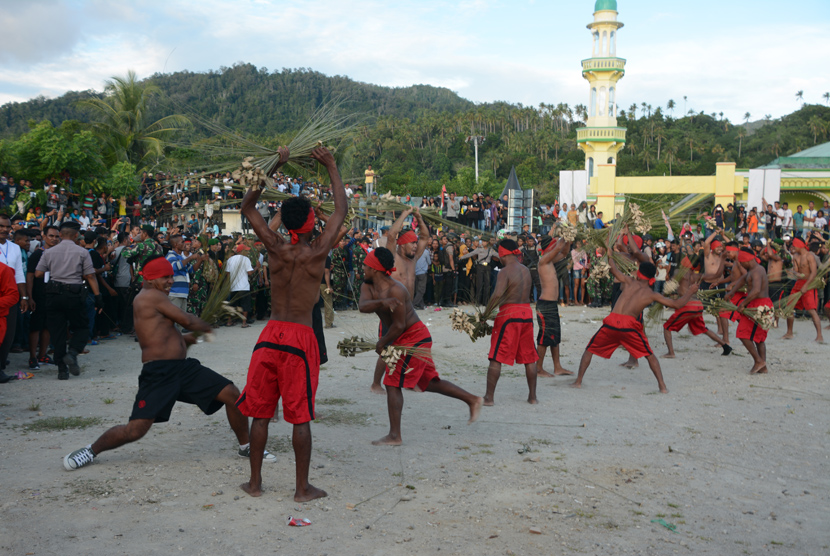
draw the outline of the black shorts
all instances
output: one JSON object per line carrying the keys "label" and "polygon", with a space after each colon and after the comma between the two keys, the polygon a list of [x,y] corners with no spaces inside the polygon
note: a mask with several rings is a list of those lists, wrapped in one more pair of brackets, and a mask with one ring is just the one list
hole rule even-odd
{"label": "black shorts", "polygon": [[202,365],[197,359],[188,358],[181,360],[160,360],[147,363],[143,366],[139,379],[139,386],[130,420],[139,419],[153,419],[157,424],[168,421],[174,404],[179,401],[196,405],[205,413],[210,415],[222,408],[225,404],[215,399],[224,388],[233,382]]}
{"label": "black shorts", "polygon": [[561,340],[561,333],[560,318],[558,310],[558,303],[554,301],[539,299],[536,304],[536,313],[539,329],[536,342],[538,346],[554,347],[558,346]]}
{"label": "black shorts", "polygon": [[769,296],[773,303],[777,303],[783,298],[789,295],[789,294],[792,289],[794,282],[789,280],[782,280],[784,281],[773,282],[769,282]]}
{"label": "black shorts", "polygon": [[239,291],[230,293],[229,302],[232,306],[237,307],[250,316],[252,309],[252,303],[250,291]]}
{"label": "black shorts", "polygon": [[[699,290],[703,291],[708,290],[711,288],[711,284],[709,282],[705,281],[702,280],[699,285]],[[719,292],[721,293],[715,294],[715,297],[720,298],[724,297],[723,296],[723,292]]]}
{"label": "black shorts", "polygon": [[44,298],[43,300],[37,300],[36,303],[37,310],[30,313],[29,332],[39,332],[47,329],[46,310],[46,302]]}

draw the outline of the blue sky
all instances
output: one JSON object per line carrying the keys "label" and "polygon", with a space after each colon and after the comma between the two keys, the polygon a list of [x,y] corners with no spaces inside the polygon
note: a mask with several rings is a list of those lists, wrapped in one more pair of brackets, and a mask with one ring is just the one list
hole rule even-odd
{"label": "blue sky", "polygon": [[[51,98],[69,90],[102,89],[106,78],[134,69],[141,78],[163,71],[206,71],[242,61],[271,69],[303,67],[389,87],[422,83],[445,86],[478,103],[501,100],[528,105],[551,103],[587,104],[588,88],[580,73],[580,60],[591,56],[591,36],[585,25],[592,20],[593,0],[477,0],[441,1],[253,0],[179,0],[131,2],[104,0],[0,0],[0,103],[22,101],[41,94]],[[823,103],[822,94],[830,90],[830,72],[826,71],[830,42],[830,1],[806,0],[791,4],[761,0],[698,0],[694,2],[618,0],[619,20],[625,24],[618,37],[618,55],[627,59],[626,75],[617,89],[620,107],[643,102],[664,107],[670,98],[677,102],[676,116],[685,109],[722,113],[737,122],[749,111],[756,120],[768,113],[777,118],[800,107],[794,93],[803,89],[806,103]]]}

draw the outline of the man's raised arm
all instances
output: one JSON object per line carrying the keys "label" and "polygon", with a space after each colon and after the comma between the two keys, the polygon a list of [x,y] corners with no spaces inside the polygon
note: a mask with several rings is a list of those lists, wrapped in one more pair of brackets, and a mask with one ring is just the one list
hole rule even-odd
{"label": "man's raised arm", "polygon": [[414,259],[418,260],[424,252],[430,240],[430,236],[428,227],[418,209],[414,209],[414,214],[419,226],[419,237],[415,254]]}
{"label": "man's raised arm", "polygon": [[347,214],[348,206],[348,201],[342,181],[335,161],[331,153],[323,147],[313,149],[311,157],[327,168],[331,181],[331,188],[333,195],[335,208],[328,220],[322,234],[315,243],[328,253],[344,222]]}
{"label": "man's raised arm", "polygon": [[[275,232],[270,229],[267,222],[257,209],[256,205],[261,195],[261,188],[256,186],[252,186],[243,198],[241,205],[241,212],[247,218],[255,233],[263,243],[268,250],[273,249],[277,244],[282,243],[283,239]],[[278,168],[286,163],[289,157],[289,153],[288,149],[281,146],[278,150],[280,154],[280,160],[277,165]]]}
{"label": "man's raised arm", "polygon": [[[405,219],[414,211],[411,207],[403,211],[399,217],[395,221],[390,228],[388,232],[387,237],[392,239],[393,243],[393,248],[391,249],[394,253],[394,248],[397,238],[401,231],[402,231]],[[387,244],[387,248],[389,247]]]}

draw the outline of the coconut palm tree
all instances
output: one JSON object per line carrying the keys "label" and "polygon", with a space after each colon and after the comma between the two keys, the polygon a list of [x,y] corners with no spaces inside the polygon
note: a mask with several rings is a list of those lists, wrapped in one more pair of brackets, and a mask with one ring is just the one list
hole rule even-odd
{"label": "coconut palm tree", "polygon": [[665,150],[666,159],[668,160],[669,164],[669,169],[670,177],[672,174],[672,167],[673,163],[676,159],[678,148],[674,141],[668,141]]}
{"label": "coconut palm tree", "polygon": [[819,134],[823,134],[825,125],[823,120],[819,116],[815,115],[807,122],[811,132],[814,136],[814,144],[818,143],[817,142],[817,137]]}
{"label": "coconut palm tree", "polygon": [[672,99],[670,99],[667,104],[667,108],[670,112],[673,118],[673,111],[676,105],[675,101]]}
{"label": "coconut palm tree", "polygon": [[749,119],[751,118],[751,114],[748,112],[747,111],[744,115],[745,125],[749,126],[748,125]]}
{"label": "coconut palm tree", "polygon": [[822,97],[825,101],[826,104],[830,104],[830,92],[825,92],[822,96]]}
{"label": "coconut palm tree", "polygon": [[742,139],[747,136],[746,135],[746,129],[742,127],[739,127],[738,129],[739,147],[738,154],[738,158],[739,160],[741,156],[742,144]]}
{"label": "coconut palm tree", "polygon": [[803,90],[799,90],[795,95],[797,101],[803,101]]}
{"label": "coconut palm tree", "polygon": [[154,122],[147,121],[147,114],[152,99],[162,93],[156,85],[139,82],[134,71],[130,70],[125,77],[115,76],[105,84],[104,99],[95,98],[79,101],[79,105],[90,110],[97,121],[90,125],[104,143],[104,159],[109,167],[124,160],[135,166],[138,171],[152,170],[163,157],[164,148],[175,135],[190,126],[190,120],[184,115],[168,115]]}

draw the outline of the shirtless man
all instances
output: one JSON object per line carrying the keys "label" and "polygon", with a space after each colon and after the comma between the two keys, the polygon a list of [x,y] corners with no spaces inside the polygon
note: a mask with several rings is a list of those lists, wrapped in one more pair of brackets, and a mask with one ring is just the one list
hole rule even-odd
{"label": "shirtless man", "polygon": [[[712,233],[705,240],[703,246],[703,264],[704,274],[720,278],[724,271],[723,261],[725,249],[717,234]],[[716,286],[708,281],[704,279],[700,281],[700,290],[707,290]],[[718,318],[718,334],[723,334],[722,322]],[[728,337],[724,336],[724,342],[728,341]]]}
{"label": "shirtless man", "polygon": [[[737,259],[739,248],[737,243],[733,241],[726,244],[722,261],[722,265],[716,272],[716,277],[710,277],[709,282],[712,288],[724,285],[728,288],[746,273],[744,267],[739,264]],[[722,337],[723,342],[729,344],[729,321],[739,322],[740,314],[736,311],[721,311],[718,316],[718,330]],[[723,296],[737,306],[746,296],[745,292],[735,291],[731,297]],[[729,273],[725,273],[728,267]]]}
{"label": "shirtless man", "polygon": [[[541,253],[538,263],[538,274],[541,286],[541,294],[536,304],[537,319],[539,330],[536,341],[538,358],[537,371],[537,376],[548,377],[574,374],[562,366],[560,360],[561,327],[557,301],[559,296],[559,280],[554,261],[558,257],[563,253],[568,251],[569,244],[562,239],[558,240],[549,236],[544,236],[540,244]],[[542,369],[547,347],[550,347],[554,368],[553,375]]]}
{"label": "shirtless man", "polygon": [[[630,261],[635,263],[642,262],[652,262],[641,250],[643,243],[643,239],[639,236],[632,234],[626,226],[618,237],[613,247],[613,251],[617,252],[621,256]],[[615,276],[612,285],[611,308],[613,312],[617,300],[620,296],[622,291],[622,283]],[[639,364],[636,357],[629,353],[629,360],[619,365],[628,368],[637,368]]]}
{"label": "shirtless man", "polygon": [[[664,338],[666,342],[668,351],[663,358],[675,358],[671,333],[680,331],[687,326],[693,335],[705,334],[723,348],[722,356],[727,356],[732,352],[732,348],[706,326],[703,316],[704,306],[698,299],[691,299],[687,305],[677,310],[664,324]],[[699,282],[703,284],[710,275],[695,274],[691,269],[692,265],[687,256],[680,264],[689,270],[684,273],[678,284],[677,292],[682,297],[690,285]],[[716,273],[723,268],[719,265],[714,272]]]}
{"label": "shirtless man", "polygon": [[[808,250],[804,241],[796,236],[792,241],[794,270],[800,278],[795,282],[791,294],[802,293],[795,305],[795,310],[802,310],[807,312],[812,320],[817,332],[815,342],[823,344],[821,321],[817,311],[818,307],[818,291],[814,288],[807,290],[807,286],[814,280],[818,272],[817,256]],[[793,339],[794,314],[787,318],[787,332],[782,339]]]}
{"label": "shirtless man", "polygon": [[[781,301],[786,295],[789,283],[784,271],[784,260],[772,246],[772,239],[769,239],[760,257],[767,262],[767,273],[770,293],[770,297],[774,303]],[[777,315],[773,326],[778,327],[778,319]]]}
{"label": "shirtless man", "polygon": [[[738,253],[738,264],[744,268],[747,272],[734,282],[727,294],[727,298],[736,292],[742,286],[746,284],[748,288],[747,295],[738,306],[738,311],[748,308],[763,306],[773,307],[772,302],[769,297],[769,285],[766,272],[757,262],[755,254],[750,250],[741,249]],[[740,317],[736,335],[742,342],[752,357],[754,362],[749,374],[762,373],[767,373],[766,352],[765,340],[768,333],[751,319],[739,313]]]}
{"label": "shirtless man", "polygon": [[[187,358],[187,346],[197,343],[193,333],[182,335],[176,324],[185,329],[202,333],[212,332],[211,325],[174,305],[168,297],[173,283],[174,268],[164,257],[159,256],[146,260],[141,273],[144,279],[141,290],[133,302],[136,335],[142,351],[143,368],[139,377],[139,388],[128,424],[111,427],[92,444],[72,452],[63,458],[65,470],[74,470],[91,463],[101,453],[138,440],[146,434],[154,423],[167,423],[176,400],[196,405],[209,416],[225,406],[229,423],[240,444],[239,455],[246,458],[249,454],[247,418],[234,406],[240,392],[230,380],[201,365],[197,359]],[[268,453],[269,461],[276,462],[276,457]]]}
{"label": "shirtless man", "polygon": [[[268,253],[272,300],[271,317],[256,343],[249,368],[246,386],[236,403],[242,413],[254,418],[251,428],[251,478],[240,487],[251,496],[262,496],[261,464],[270,420],[274,417],[278,401],[282,396],[283,418],[293,425],[293,444],[296,461],[296,485],[294,501],[303,502],[326,496],[326,492],[311,485],[308,480],[312,441],[309,423],[315,418],[314,401],[319,375],[319,348],[312,326],[312,310],[318,299],[327,256],[345,218],[347,209],[346,195],[334,158],[326,148],[315,148],[311,156],[326,168],[331,179],[335,208],[322,234],[312,241],[315,219],[314,210],[307,199],[298,196],[284,201],[280,209],[281,222],[291,235],[290,243],[270,228],[255,206],[261,194],[259,187],[252,187],[242,200],[242,211]],[[280,148],[280,166],[288,160],[289,150]]]}
{"label": "shirtless man", "polygon": [[[393,224],[389,231],[387,238],[396,238],[395,263],[395,270],[391,277],[403,284],[411,296],[414,295],[415,281],[415,262],[420,258],[427,246],[430,239],[428,227],[417,209],[406,209]],[[381,382],[386,366],[380,356],[377,361],[370,391],[376,394],[383,394],[384,392]],[[410,230],[400,234],[406,219],[412,213],[419,224],[419,234],[417,235]],[[379,336],[383,336],[386,332],[383,328],[383,319],[380,327]]]}
{"label": "shirtless man", "polygon": [[368,255],[364,261],[364,282],[361,288],[359,310],[363,313],[377,313],[386,331],[377,343],[376,352],[380,355],[387,346],[392,345],[411,347],[418,351],[403,356],[392,371],[385,367],[384,383],[387,395],[390,430],[387,436],[372,442],[373,445],[398,445],[402,444],[400,427],[403,402],[402,389],[406,388],[420,392],[434,392],[464,401],[469,407],[470,413],[468,425],[478,418],[483,400],[445,380],[440,379],[431,356],[432,339],[427,328],[420,320],[413,307],[410,294],[403,284],[391,277],[395,270],[395,258],[390,250],[380,247]]}
{"label": "shirtless man", "polygon": [[527,382],[529,389],[528,403],[536,404],[537,361],[539,357],[534,345],[532,311],[528,302],[532,281],[529,270],[519,262],[517,257],[520,253],[517,243],[511,239],[504,239],[498,245],[498,255],[503,267],[498,273],[495,287],[490,303],[499,301],[500,305],[499,311],[494,323],[489,354],[490,363],[488,369],[486,393],[484,397],[484,405],[493,407],[495,389],[500,376],[502,364],[512,365],[516,362],[525,365]]}
{"label": "shirtless man", "polygon": [[662,296],[652,290],[656,268],[652,263],[642,262],[634,278],[625,275],[618,268],[612,257],[608,257],[608,261],[611,272],[621,285],[621,292],[611,314],[603,320],[603,324],[588,344],[581,360],[577,378],[571,386],[575,388],[581,388],[583,378],[594,354],[608,359],[620,345],[624,346],[633,357],[645,357],[657,381],[660,393],[668,393],[662,374],[659,362],[649,346],[640,317],[643,310],[652,303],[656,302],[668,307],[679,309],[687,305],[690,299],[698,290],[697,284],[689,285],[684,295],[675,300]]}

